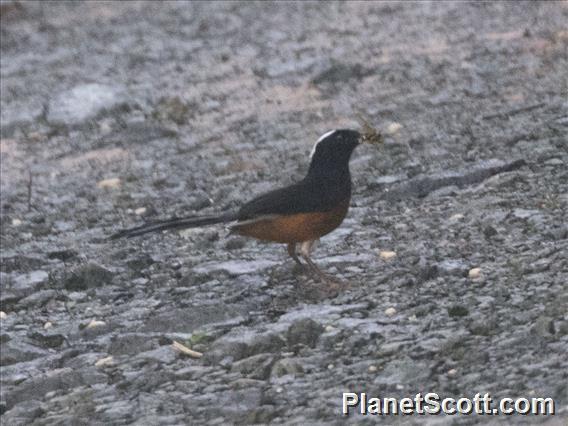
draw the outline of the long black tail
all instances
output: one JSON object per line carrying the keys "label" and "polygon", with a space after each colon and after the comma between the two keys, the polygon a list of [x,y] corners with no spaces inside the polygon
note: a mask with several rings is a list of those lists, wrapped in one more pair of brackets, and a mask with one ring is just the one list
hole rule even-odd
{"label": "long black tail", "polygon": [[150,222],[140,226],[128,229],[122,230],[108,237],[112,240],[126,237],[129,238],[139,236],[147,233],[171,229],[184,229],[205,226],[214,224],[231,222],[237,219],[237,213],[228,213],[220,215],[198,216],[180,218],[176,218],[160,221]]}

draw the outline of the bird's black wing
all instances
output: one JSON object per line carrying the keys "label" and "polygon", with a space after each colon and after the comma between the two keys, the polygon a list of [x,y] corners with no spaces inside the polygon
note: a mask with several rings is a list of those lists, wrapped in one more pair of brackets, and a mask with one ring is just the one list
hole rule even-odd
{"label": "bird's black wing", "polygon": [[268,192],[257,197],[242,206],[238,214],[238,220],[241,221],[253,219],[257,217],[269,215],[288,215],[293,214],[326,211],[333,209],[340,200],[336,197],[330,197],[331,193],[309,182],[302,181],[293,185]]}

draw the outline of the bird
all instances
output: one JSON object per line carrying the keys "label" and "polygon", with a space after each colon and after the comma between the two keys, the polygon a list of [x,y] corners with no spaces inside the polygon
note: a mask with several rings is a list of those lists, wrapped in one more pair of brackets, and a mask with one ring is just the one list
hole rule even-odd
{"label": "bird", "polygon": [[364,126],[361,132],[351,129],[337,129],[326,132],[316,141],[310,154],[310,161],[307,173],[303,179],[291,185],[273,190],[260,195],[245,203],[237,210],[211,215],[183,217],[145,223],[140,226],[122,230],[111,235],[109,239],[130,238],[153,232],[168,230],[178,230],[220,224],[225,224],[232,233],[265,241],[286,244],[288,254],[297,264],[318,276],[325,282],[334,282],[311,260],[311,253],[316,241],[333,231],[342,223],[348,212],[352,191],[352,184],[349,166],[349,161],[354,150],[362,143],[382,143],[382,135],[369,126]]}

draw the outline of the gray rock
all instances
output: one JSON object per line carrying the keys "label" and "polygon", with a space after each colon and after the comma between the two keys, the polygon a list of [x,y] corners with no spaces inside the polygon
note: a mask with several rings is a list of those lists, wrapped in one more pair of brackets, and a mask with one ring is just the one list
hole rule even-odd
{"label": "gray rock", "polygon": [[2,349],[0,352],[0,365],[4,366],[32,360],[39,357],[46,356],[48,352],[24,341],[20,338],[13,338],[5,343],[2,343]]}
{"label": "gray rock", "polygon": [[379,372],[374,380],[374,383],[381,386],[386,386],[416,384],[426,380],[430,374],[430,370],[424,362],[417,361],[407,358],[392,361],[381,371]]}
{"label": "gray rock", "polygon": [[65,338],[62,334],[43,332],[33,332],[28,334],[28,338],[29,337],[38,344],[38,346],[48,349],[52,348],[56,348],[62,345],[65,340]]}
{"label": "gray rock", "polygon": [[[244,421],[249,417],[251,411],[256,409],[262,405],[262,397],[263,393],[261,389],[255,388],[248,388],[246,389],[232,389],[228,392],[217,391],[213,393],[205,393],[198,395],[192,396],[192,404],[197,407],[207,407],[208,415],[209,420],[215,416],[220,416],[225,419],[233,419],[234,423],[249,424]],[[208,407],[212,397],[217,401],[214,407]]]}
{"label": "gray rock", "polygon": [[290,326],[287,333],[287,344],[292,348],[299,344],[305,345],[314,348],[316,345],[320,335],[323,333],[324,329],[320,324],[309,318],[294,321]]}
{"label": "gray rock", "polygon": [[469,311],[468,308],[462,305],[454,305],[449,307],[448,306],[447,312],[448,310],[448,315],[451,317],[463,317],[469,315]]}
{"label": "gray rock", "polygon": [[439,272],[438,270],[438,266],[429,262],[425,257],[420,257],[420,258],[415,268],[415,273],[421,282],[427,281],[433,279],[437,277]]}
{"label": "gray rock", "polygon": [[476,320],[467,326],[470,332],[475,335],[483,336],[487,336],[495,334],[498,332],[498,321],[494,318],[486,318],[482,319]]}
{"label": "gray rock", "polygon": [[125,95],[120,88],[96,83],[77,85],[73,88],[57,95],[49,101],[48,108],[47,121],[52,124],[72,126],[80,124],[86,120],[94,117],[104,110],[111,109],[126,101]]}
{"label": "gray rock", "polygon": [[244,238],[235,237],[228,239],[225,245],[225,248],[230,251],[243,249],[242,248],[246,246],[246,241]]}
{"label": "gray rock", "polygon": [[372,74],[373,70],[366,69],[360,64],[352,64],[336,63],[313,78],[312,82],[316,85],[321,85],[327,83],[333,84],[344,83],[352,79],[360,80],[366,76]]}
{"label": "gray rock", "polygon": [[564,321],[559,321],[556,327],[556,331],[559,336],[564,336],[568,335],[568,320],[562,320]]}
{"label": "gray rock", "polygon": [[555,335],[555,328],[554,324],[553,319],[547,316],[540,316],[535,322],[531,329],[531,334],[541,337],[549,337]]}
{"label": "gray rock", "polygon": [[285,375],[292,375],[297,376],[305,372],[300,362],[292,358],[284,358],[279,360],[273,365],[271,373],[271,377],[281,377]]}
{"label": "gray rock", "polygon": [[57,297],[57,290],[40,290],[22,299],[18,302],[18,306],[24,308],[37,307],[41,307],[48,303],[51,300]]}
{"label": "gray rock", "polygon": [[2,415],[2,420],[3,424],[16,426],[19,425],[24,425],[32,423],[34,419],[36,419],[44,414],[45,412],[41,405],[41,401],[33,399],[35,400],[28,400],[17,405],[13,408]]}
{"label": "gray rock", "polygon": [[279,414],[280,410],[276,409],[273,405],[262,405],[262,406],[251,408],[245,415],[241,416],[240,421],[244,424],[270,424],[272,420],[276,418]]}
{"label": "gray rock", "polygon": [[155,260],[150,255],[143,253],[133,258],[128,260],[126,263],[131,270],[138,272],[140,272],[155,263]]}
{"label": "gray rock", "polygon": [[264,353],[279,353],[286,343],[282,336],[278,333],[270,332],[257,332],[244,329],[236,329],[214,342],[209,349],[204,355],[204,361],[208,364],[215,364],[229,357],[233,362],[254,355]]}
{"label": "gray rock", "polygon": [[24,297],[29,295],[40,288],[43,285],[47,283],[49,276],[48,272],[41,270],[36,271],[32,271],[25,274],[15,276],[11,282],[10,290],[20,297]]}
{"label": "gray rock", "polygon": [[456,172],[446,172],[435,175],[425,176],[419,176],[403,183],[393,185],[384,196],[387,200],[397,200],[410,197],[415,197],[422,198],[433,192],[445,187],[452,187],[461,188],[469,185],[473,185],[483,181],[495,175],[516,170],[526,165],[526,162],[522,159],[506,162],[496,159],[482,161],[473,170],[469,168]]}
{"label": "gray rock", "polygon": [[437,270],[440,275],[453,276],[466,276],[469,269],[468,265],[463,261],[459,259],[449,259],[441,261],[437,265]]}
{"label": "gray rock", "polygon": [[10,311],[15,309],[18,302],[22,299],[23,295],[18,295],[14,292],[6,289],[2,289],[0,293],[0,305],[4,311]]}
{"label": "gray rock", "polygon": [[27,255],[15,254],[9,255],[8,253],[4,253],[0,263],[0,271],[7,273],[17,271],[21,273],[24,272],[28,272],[42,268],[46,261],[39,256],[35,255]]}
{"label": "gray rock", "polygon": [[31,103],[27,99],[21,104],[11,105],[10,108],[2,108],[0,115],[0,134],[2,138],[13,137],[17,130],[26,129],[36,120],[41,117],[43,110],[43,106],[39,101]]}
{"label": "gray rock", "polygon": [[242,323],[245,319],[240,311],[229,305],[221,303],[211,303],[198,306],[194,306],[178,309],[170,309],[165,312],[160,313],[148,319],[140,331],[148,332],[192,333],[203,326],[216,324],[235,325]]}
{"label": "gray rock", "polygon": [[203,359],[206,365],[211,365],[220,364],[225,367],[231,367],[234,361],[247,357],[249,352],[249,346],[245,343],[234,340],[230,340],[222,339],[222,340],[215,342],[204,355]]}
{"label": "gray rock", "polygon": [[113,336],[108,347],[107,352],[111,355],[117,356],[118,355],[128,355],[135,354],[153,349],[157,346],[156,338],[147,334],[138,333],[134,334],[120,334]]}
{"label": "gray rock", "polygon": [[486,225],[483,229],[483,233],[485,237],[485,238],[489,239],[494,236],[498,234],[498,232],[494,227],[490,225]]}
{"label": "gray rock", "polygon": [[59,250],[54,250],[49,252],[47,256],[48,256],[49,259],[57,259],[65,262],[78,256],[78,252],[72,249],[57,249]]}
{"label": "gray rock", "polygon": [[540,216],[541,212],[538,210],[530,210],[518,208],[514,209],[512,213],[514,217],[518,218],[519,219],[526,219],[530,218],[534,216]]}
{"label": "gray rock", "polygon": [[257,335],[246,343],[248,347],[247,352],[249,354],[256,354],[265,352],[274,353],[279,353],[282,349],[285,343],[284,339],[280,335],[276,334],[268,333],[263,333]]}
{"label": "gray rock", "polygon": [[154,117],[161,121],[170,120],[179,125],[182,125],[187,123],[195,106],[185,103],[180,97],[176,96],[174,97],[164,97],[159,100],[154,112]]}
{"label": "gray rock", "polygon": [[270,376],[271,368],[275,361],[273,354],[257,354],[233,363],[231,367],[231,372],[238,372],[252,379],[265,380]]}
{"label": "gray rock", "polygon": [[173,348],[169,345],[165,346],[162,346],[153,350],[148,351],[139,353],[136,357],[138,359],[142,359],[148,361],[155,361],[162,364],[169,364],[175,361],[177,354]]}
{"label": "gray rock", "polygon": [[266,260],[255,260],[251,261],[228,261],[220,263],[214,262],[210,262],[194,267],[194,272],[201,274],[209,274],[213,272],[221,271],[233,276],[253,273],[258,272],[271,267],[277,264],[277,262]]}
{"label": "gray rock", "polygon": [[64,285],[67,290],[74,291],[78,291],[101,287],[110,283],[114,275],[114,273],[103,267],[95,263],[88,263],[78,267],[73,270],[68,278],[64,280]]}
{"label": "gray rock", "polygon": [[126,128],[122,128],[105,137],[100,141],[100,145],[104,146],[109,145],[115,146],[142,145],[157,139],[176,137],[177,132],[171,129],[157,125],[155,122],[141,121],[137,122],[126,123]]}

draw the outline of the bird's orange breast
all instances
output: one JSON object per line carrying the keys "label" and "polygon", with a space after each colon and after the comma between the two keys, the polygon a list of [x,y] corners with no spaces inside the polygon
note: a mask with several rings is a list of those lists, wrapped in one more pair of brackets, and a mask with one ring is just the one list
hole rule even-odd
{"label": "bird's orange breast", "polygon": [[233,225],[232,230],[238,234],[255,238],[262,240],[283,243],[297,243],[317,239],[331,232],[341,224],[347,213],[349,205],[349,198],[339,204],[336,208],[326,212],[320,212],[298,213],[287,215],[281,215]]}

